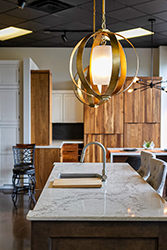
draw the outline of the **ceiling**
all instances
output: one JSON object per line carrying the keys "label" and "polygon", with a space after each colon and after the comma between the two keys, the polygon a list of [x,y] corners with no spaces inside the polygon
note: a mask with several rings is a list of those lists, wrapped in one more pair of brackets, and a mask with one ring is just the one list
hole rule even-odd
{"label": "ceiling", "polygon": [[[26,0],[27,3],[23,10],[17,7],[17,0],[0,0],[0,29],[12,26],[28,29],[33,31],[33,33],[20,37],[4,41],[0,41],[0,47],[74,47],[78,41],[90,32],[92,32],[93,6],[93,0],[62,0],[58,1],[52,0]],[[149,18],[155,18],[154,28],[153,45],[155,47],[162,45],[167,45],[167,0],[106,0],[106,19],[107,29],[114,32],[140,27],[151,30],[151,25],[148,21]],[[146,48],[151,47],[151,35],[139,38],[134,38],[130,40],[134,45],[135,47],[142,48]],[[96,0],[96,30],[101,29],[101,0]],[[62,41],[63,30],[80,30],[77,32],[66,32],[67,42]],[[60,32],[55,32],[45,33],[47,29],[54,30],[60,30]],[[129,47],[126,41],[121,41],[124,47]],[[85,30],[88,32],[81,32]]]}

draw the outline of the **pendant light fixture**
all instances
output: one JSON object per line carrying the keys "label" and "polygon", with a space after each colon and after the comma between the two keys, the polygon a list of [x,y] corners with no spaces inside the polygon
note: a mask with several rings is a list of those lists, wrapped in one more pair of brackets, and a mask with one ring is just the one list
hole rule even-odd
{"label": "pendant light fixture", "polygon": [[[105,0],[102,0],[102,22],[101,29],[95,32],[95,14],[96,10],[95,5],[95,0],[94,0],[93,5],[93,32],[82,39],[74,48],[71,54],[69,68],[71,77],[74,84],[73,85],[74,92],[77,98],[83,103],[92,107],[97,107],[107,101],[113,96],[121,93],[127,90],[132,85],[135,80],[137,76],[139,65],[139,61],[138,56],[136,50],[130,41],[121,35],[112,32],[107,29],[106,30],[105,8]],[[130,44],[134,51],[136,56],[136,70],[133,78],[131,83],[125,88],[124,85],[126,78],[127,65],[125,53],[120,43],[117,39],[118,36],[124,39]],[[92,47],[90,52],[89,65],[84,68],[83,65],[83,59],[84,51],[86,44],[90,42],[90,39],[93,39]],[[77,73],[73,76],[73,60],[75,55],[76,57],[76,63]]]}
{"label": "pendant light fixture", "polygon": [[157,19],[150,18],[152,19],[148,19],[149,22],[151,22],[151,33],[152,31],[151,40],[151,82],[149,81],[145,81],[141,79],[137,78],[136,81],[137,84],[138,82],[141,86],[139,88],[129,89],[128,92],[130,93],[139,89],[142,91],[140,92],[142,92],[150,88],[153,88],[167,92],[167,88],[165,87],[161,87],[159,84],[167,82],[165,79],[165,81],[161,81],[154,83],[153,80],[153,36],[154,32],[153,25],[156,20]]}

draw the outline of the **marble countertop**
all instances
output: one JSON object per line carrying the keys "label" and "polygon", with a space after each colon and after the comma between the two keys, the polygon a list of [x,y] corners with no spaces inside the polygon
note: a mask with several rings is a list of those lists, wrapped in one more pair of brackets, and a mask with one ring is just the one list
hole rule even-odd
{"label": "marble countertop", "polygon": [[48,180],[42,192],[34,209],[29,211],[27,215],[27,220],[44,221],[42,220],[61,221],[69,221],[73,220],[78,221],[151,221],[167,221],[167,204],[147,182],[143,180],[141,176],[126,163],[107,163],[106,165],[108,178],[101,188],[49,188],[50,184],[58,177],[59,173],[97,173],[101,174],[102,170],[102,163],[54,163],[54,167]]}
{"label": "marble countertop", "polygon": [[43,146],[36,146],[36,148],[62,148],[63,144],[74,143],[78,144],[83,143],[83,140],[53,140],[51,145]]}

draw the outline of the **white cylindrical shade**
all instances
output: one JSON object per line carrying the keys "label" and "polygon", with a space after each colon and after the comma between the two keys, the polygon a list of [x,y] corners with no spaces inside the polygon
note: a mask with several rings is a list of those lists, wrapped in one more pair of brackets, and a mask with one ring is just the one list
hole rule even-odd
{"label": "white cylindrical shade", "polygon": [[93,84],[98,85],[109,85],[110,80],[112,71],[112,50],[111,46],[101,45],[102,46],[97,46],[93,48],[92,55],[92,74]]}

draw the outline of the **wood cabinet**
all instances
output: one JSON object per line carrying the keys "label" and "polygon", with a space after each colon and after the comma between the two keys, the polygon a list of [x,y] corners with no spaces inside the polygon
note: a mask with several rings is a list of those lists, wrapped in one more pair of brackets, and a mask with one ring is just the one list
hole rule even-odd
{"label": "wood cabinet", "polygon": [[52,122],[55,123],[61,123],[59,122],[66,123],[82,123],[83,121],[83,104],[80,102],[78,100],[75,96],[74,92],[71,90],[60,90],[62,91],[57,90],[53,90],[52,93]]}
{"label": "wood cabinet", "polygon": [[[92,141],[98,141],[102,143],[105,147],[115,147],[113,148],[122,147],[142,147],[144,140],[152,140],[156,147],[160,147],[160,125],[161,103],[161,91],[157,89],[153,88],[154,89],[148,88],[147,90],[143,91],[138,90],[131,93],[125,92],[110,98],[107,102],[95,109],[85,105],[84,110],[84,145]],[[87,150],[85,157],[85,162],[93,162],[102,161],[102,150],[94,145],[91,145]],[[126,86],[132,81],[132,77],[127,77],[125,85]],[[153,83],[158,82],[162,79],[159,77],[153,77]],[[134,88],[139,88],[141,84],[135,83],[131,86]],[[150,77],[140,77],[145,81],[151,81]]]}
{"label": "wood cabinet", "polygon": [[37,183],[36,184],[36,189],[42,189],[44,186],[53,168],[53,163],[56,162],[61,162],[61,149],[59,148],[36,148],[35,151],[35,163],[36,179]]}
{"label": "wood cabinet", "polygon": [[79,162],[83,147],[83,144],[71,143],[67,144],[64,144],[61,150],[62,162]]}
{"label": "wood cabinet", "polygon": [[31,143],[36,143],[36,145],[50,145],[52,141],[52,124],[51,120],[52,110],[52,76],[50,71],[48,70],[32,70],[31,73]]}

